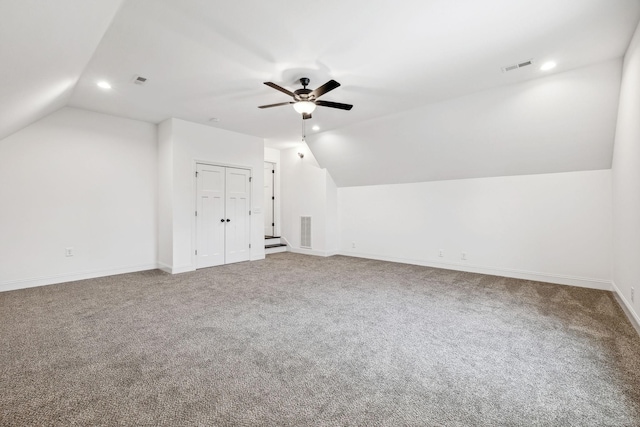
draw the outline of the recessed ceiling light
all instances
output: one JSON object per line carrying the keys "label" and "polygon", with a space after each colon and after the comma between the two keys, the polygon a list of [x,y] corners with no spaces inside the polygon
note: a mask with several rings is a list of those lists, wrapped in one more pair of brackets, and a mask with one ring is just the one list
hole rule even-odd
{"label": "recessed ceiling light", "polygon": [[111,85],[107,82],[105,81],[101,81],[97,83],[97,86],[104,89],[111,89]]}
{"label": "recessed ceiling light", "polygon": [[314,125],[312,128],[313,131],[317,131],[321,129],[320,128],[318,125]]}
{"label": "recessed ceiling light", "polygon": [[555,68],[557,64],[556,63],[552,61],[548,61],[541,65],[540,70],[545,71],[551,70],[551,69]]}

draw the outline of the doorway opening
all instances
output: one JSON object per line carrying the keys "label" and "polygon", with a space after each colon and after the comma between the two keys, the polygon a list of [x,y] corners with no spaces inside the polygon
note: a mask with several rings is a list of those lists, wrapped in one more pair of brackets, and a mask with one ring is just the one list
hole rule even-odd
{"label": "doorway opening", "polygon": [[275,210],[275,164],[270,162],[264,162],[264,234],[266,238],[272,237],[276,237]]}

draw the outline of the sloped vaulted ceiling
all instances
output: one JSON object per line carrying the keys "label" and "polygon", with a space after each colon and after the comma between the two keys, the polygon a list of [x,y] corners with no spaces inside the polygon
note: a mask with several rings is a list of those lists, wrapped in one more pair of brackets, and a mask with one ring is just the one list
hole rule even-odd
{"label": "sloped vaulted ceiling", "polygon": [[57,0],[53,1],[31,0],[2,0],[0,7],[0,140],[16,131],[66,105],[77,82],[121,4],[123,0]]}
{"label": "sloped vaulted ceiling", "polygon": [[[611,162],[611,94],[615,89],[614,75],[640,17],[640,0],[405,0],[326,0],[314,2],[246,0],[233,2],[218,0],[7,0],[0,3],[1,25],[0,138],[64,105],[155,123],[173,117],[264,138],[274,147],[300,141],[301,117],[288,106],[259,111],[258,105],[287,101],[287,96],[261,84],[268,80],[294,90],[300,77],[310,77],[312,89],[333,78],[343,84],[323,99],[356,105],[350,112],[319,107],[306,125],[319,125],[323,134],[309,139],[311,148],[339,185],[360,185],[379,182],[371,177],[368,158],[392,160],[404,169],[383,182],[396,182],[600,167]],[[538,99],[544,93],[576,95],[550,122],[553,138],[534,125],[549,118],[542,102],[521,133],[524,137],[505,144],[518,124],[518,108],[503,113],[495,98],[489,112],[516,120],[510,132],[500,137],[501,122],[493,122],[500,138],[491,138],[492,129],[478,140],[471,129],[454,137],[432,124],[460,128],[466,117],[480,117],[473,111],[483,112],[483,98],[472,97],[484,91],[489,98],[502,95],[519,108],[518,99]],[[575,123],[594,114],[584,108],[584,98],[590,94],[597,96],[608,111],[591,127],[566,129],[557,121],[567,116]],[[501,67],[533,58],[534,66],[502,74]],[[558,68],[544,76],[538,66],[546,59],[558,60]],[[550,168],[548,158],[568,158],[586,146],[585,154]],[[447,108],[455,108],[463,115],[434,123]],[[108,93],[95,87],[97,79],[109,80],[114,88]],[[329,146],[342,138],[346,143],[338,149],[359,153],[350,157]],[[567,73],[574,73],[569,85],[556,92]],[[429,155],[430,165],[405,161]],[[144,86],[132,84],[136,74],[148,79]],[[459,109],[454,100],[472,96]],[[412,172],[407,169],[430,168],[430,174]],[[404,156],[391,157],[395,146]],[[587,83],[602,76],[596,88]],[[547,81],[546,88],[528,82]],[[440,143],[425,152],[425,148],[438,139]],[[579,70],[594,66],[594,70],[580,74]],[[500,153],[500,163],[488,153]],[[486,167],[470,166],[474,159]],[[582,114],[572,117],[573,107]],[[533,142],[544,140],[543,148]]]}
{"label": "sloped vaulted ceiling", "polygon": [[406,183],[456,179],[609,169],[611,165],[616,123],[622,60],[616,59],[528,81],[486,90],[310,136],[307,141],[320,165],[327,168],[339,187],[351,186]]}

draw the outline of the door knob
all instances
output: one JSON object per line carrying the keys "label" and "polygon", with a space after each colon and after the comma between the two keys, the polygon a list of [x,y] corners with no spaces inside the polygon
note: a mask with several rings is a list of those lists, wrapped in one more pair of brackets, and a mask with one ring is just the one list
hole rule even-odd
{"label": "door knob", "polygon": [[224,223],[225,221],[225,219],[221,219],[220,222]]}
{"label": "door knob", "polygon": [[230,219],[226,219],[226,222],[230,222]]}

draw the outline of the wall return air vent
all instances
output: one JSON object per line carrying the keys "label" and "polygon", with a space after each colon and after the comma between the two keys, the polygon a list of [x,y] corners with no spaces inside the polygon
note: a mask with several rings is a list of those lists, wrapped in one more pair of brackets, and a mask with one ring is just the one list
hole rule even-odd
{"label": "wall return air vent", "polygon": [[533,58],[529,60],[525,61],[515,64],[503,67],[502,66],[502,71],[503,73],[515,70],[521,68],[529,66],[533,64]]}
{"label": "wall return air vent", "polygon": [[311,249],[311,216],[300,216],[301,222],[300,245],[301,248]]}

